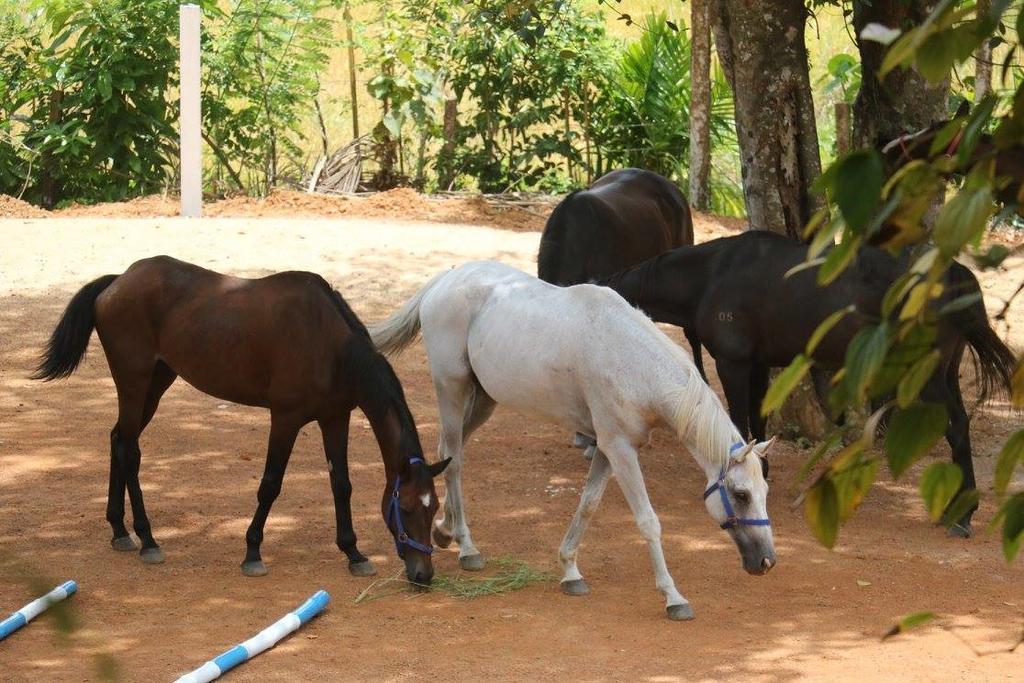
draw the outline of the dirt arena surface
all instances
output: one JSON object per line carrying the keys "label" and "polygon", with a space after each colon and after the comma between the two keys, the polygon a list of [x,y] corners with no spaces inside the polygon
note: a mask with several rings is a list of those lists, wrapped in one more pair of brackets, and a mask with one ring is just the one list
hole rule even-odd
{"label": "dirt arena surface", "polygon": [[[0,219],[0,610],[16,609],[32,598],[25,578],[42,576],[48,586],[73,577],[81,589],[72,599],[79,628],[61,641],[45,616],[0,644],[0,681],[96,681],[100,661],[115,662],[122,681],[170,680],[250,636],[323,587],[333,596],[328,611],[279,646],[227,675],[228,681],[613,680],[661,683],[697,680],[1022,680],[1024,647],[1007,654],[1024,625],[1024,570],[1003,562],[997,536],[983,532],[993,513],[992,470],[997,447],[1021,421],[1000,403],[976,412],[972,429],[980,484],[986,495],[970,541],[947,538],[926,520],[915,486],[923,463],[898,483],[883,475],[830,553],[819,546],[790,504],[799,491],[794,474],[807,453],[785,443],[775,449],[769,500],[780,565],[764,578],[743,574],[735,547],[703,510],[701,471],[672,438],[658,433],[640,457],[647,485],[663,526],[666,556],[679,588],[695,607],[696,621],[668,622],[644,546],[618,488],[612,484],[584,540],[579,563],[592,591],[583,599],[561,595],[556,549],[575,508],[588,466],[562,431],[502,409],[467,444],[466,497],[475,540],[486,558],[514,557],[551,573],[553,579],[510,594],[463,601],[437,593],[397,595],[355,605],[354,600],[373,580],[352,578],[334,542],[333,508],[319,432],[311,425],[299,436],[282,491],[268,522],[263,550],[270,575],[245,579],[238,570],[263,464],[269,420],[266,412],[224,403],[176,382],[142,439],[141,480],[154,530],[168,561],[156,567],[110,549],[105,519],[109,431],[116,417],[116,397],[97,339],[74,377],[47,385],[26,380],[42,345],[72,294],[89,279],[121,271],[138,258],[163,253],[237,275],[254,276],[287,269],[314,270],[336,285],[366,322],[383,318],[436,271],[479,258],[496,258],[532,272],[539,233],[386,218],[213,218],[209,219],[65,217]],[[350,441],[354,517],[361,547],[385,577],[401,568],[378,510],[384,470],[367,422],[356,413]],[[437,439],[436,407],[423,349],[417,344],[395,363],[431,459]],[[901,615],[927,608],[943,614],[942,623],[884,643],[878,637]],[[989,310],[997,309],[1018,280],[999,273],[982,276]],[[435,553],[437,573],[459,572],[455,549]],[[1011,345],[1024,348],[1021,306],[1011,314]],[[704,218],[697,222],[698,241],[725,233],[728,229]],[[944,443],[930,457],[949,458]]]}

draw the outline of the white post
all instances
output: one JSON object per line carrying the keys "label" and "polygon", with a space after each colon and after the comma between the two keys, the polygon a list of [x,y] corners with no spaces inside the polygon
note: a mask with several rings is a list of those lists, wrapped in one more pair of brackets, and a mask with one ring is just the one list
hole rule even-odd
{"label": "white post", "polygon": [[180,121],[181,216],[199,218],[201,214],[202,198],[201,121],[200,77],[200,7],[194,4],[182,4],[180,8]]}

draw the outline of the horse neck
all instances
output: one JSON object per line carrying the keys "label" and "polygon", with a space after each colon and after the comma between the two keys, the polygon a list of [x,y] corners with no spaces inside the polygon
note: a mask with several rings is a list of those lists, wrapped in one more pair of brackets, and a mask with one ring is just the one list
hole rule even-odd
{"label": "horse neck", "polygon": [[402,413],[409,413],[407,408],[403,411],[401,406],[392,406],[381,410],[373,410],[369,412],[364,408],[379,446],[388,482],[393,482],[400,472],[404,463],[413,457],[422,457],[422,449],[410,414],[407,420]]}
{"label": "horse neck", "polygon": [[663,419],[675,432],[695,460],[704,470],[709,483],[717,479],[728,460],[733,444],[744,443],[744,439],[733,423],[718,397],[694,370],[684,382],[678,382],[666,392],[662,407]]}

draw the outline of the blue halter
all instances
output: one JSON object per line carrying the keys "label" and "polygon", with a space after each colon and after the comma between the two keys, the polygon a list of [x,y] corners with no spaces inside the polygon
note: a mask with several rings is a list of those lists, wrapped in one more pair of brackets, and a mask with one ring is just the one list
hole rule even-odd
{"label": "blue halter", "polygon": [[[400,475],[397,475],[394,487],[387,511],[386,522],[390,527],[392,516],[395,520],[395,529],[396,533],[395,540],[396,551],[400,558],[404,558],[404,545],[429,555],[433,552],[432,546],[425,545],[408,536],[405,531],[402,522],[399,501],[399,491],[401,482]],[[421,464],[425,461],[418,456],[409,459],[409,464]]]}
{"label": "blue halter", "polygon": [[[706,489],[703,496],[705,500],[717,490],[720,495],[727,519],[719,525],[724,530],[732,529],[740,525],[747,526],[770,526],[770,521],[767,517],[762,519],[754,518],[740,518],[735,513],[725,489],[724,482],[728,467],[724,465],[717,481]],[[735,443],[730,448],[730,455],[738,449],[746,445],[742,443]]]}

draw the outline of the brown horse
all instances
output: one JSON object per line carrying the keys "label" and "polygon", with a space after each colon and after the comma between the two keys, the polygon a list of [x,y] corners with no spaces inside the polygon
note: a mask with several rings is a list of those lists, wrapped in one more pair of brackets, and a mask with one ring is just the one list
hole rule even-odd
{"label": "brown horse", "polygon": [[[694,243],[691,213],[686,198],[674,183],[655,173],[637,168],[627,168],[610,172],[598,179],[589,189],[572,193],[556,206],[545,226],[538,253],[538,277],[544,281],[563,286],[585,283],[619,272],[668,250]],[[697,337],[684,326],[700,375],[705,378]]]}
{"label": "brown horse", "polygon": [[50,380],[70,376],[84,357],[93,328],[97,330],[118,395],[118,419],[111,432],[110,475],[106,518],[113,530],[113,549],[127,551],[137,547],[124,525],[124,496],[128,493],[143,562],[162,563],[164,555],[152,535],[138,478],[141,455],[138,439],[156,411],[162,395],[179,376],[199,390],[223,400],[270,409],[271,425],[267,457],[257,496],[258,505],[246,535],[247,550],[241,569],[247,577],[267,574],[260,552],[267,517],[279,491],[298,430],[316,419],[322,432],[335,506],[338,547],[347,555],[352,575],[374,574],[373,566],[358,549],[351,518],[347,449],[350,414],[356,406],[366,414],[380,446],[387,478],[381,507],[411,582],[428,583],[432,577],[430,529],[438,505],[433,480],[448,463],[425,464],[418,434],[399,382],[387,360],[375,350],[365,328],[338,292],[319,276],[304,272],[285,272],[258,279],[245,279],[223,275],[164,256],[137,261],[122,275],[106,275],[86,285],[74,296],[52,335],[33,379]]}

